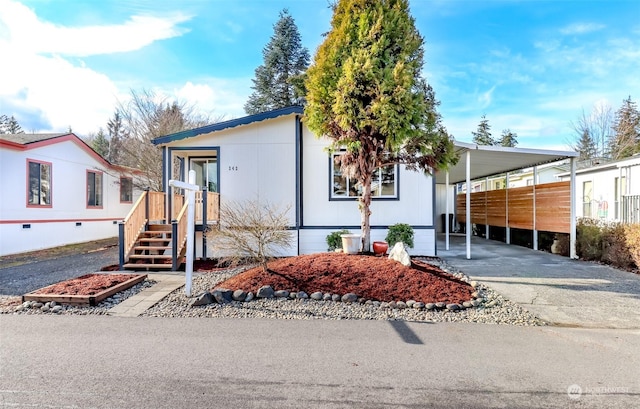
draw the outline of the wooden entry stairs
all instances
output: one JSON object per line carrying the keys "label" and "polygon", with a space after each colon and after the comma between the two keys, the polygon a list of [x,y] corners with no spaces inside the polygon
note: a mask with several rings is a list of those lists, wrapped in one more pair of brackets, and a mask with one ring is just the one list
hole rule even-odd
{"label": "wooden entry stairs", "polygon": [[[146,190],[134,205],[128,215],[119,225],[119,270],[177,271],[184,262],[186,255],[187,217],[186,212],[187,206],[183,195],[171,195],[171,202],[168,206],[165,193]],[[195,211],[196,225],[205,226],[219,223],[219,193],[203,191],[196,192]],[[170,222],[167,222],[167,214],[173,215]],[[171,211],[164,207],[176,209]]]}

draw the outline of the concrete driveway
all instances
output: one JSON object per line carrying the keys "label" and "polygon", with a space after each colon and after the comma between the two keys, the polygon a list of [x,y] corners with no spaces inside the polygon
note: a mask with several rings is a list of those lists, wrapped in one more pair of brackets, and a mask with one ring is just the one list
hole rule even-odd
{"label": "concrete driveway", "polygon": [[478,237],[472,237],[471,260],[466,259],[465,237],[452,235],[450,250],[445,250],[444,236],[439,237],[438,246],[438,256],[444,259],[450,265],[462,271],[473,279],[486,284],[512,301],[519,303],[526,309],[552,324],[562,326],[593,328],[619,328],[636,329],[640,328],[640,275],[620,270],[604,265],[569,258]]}

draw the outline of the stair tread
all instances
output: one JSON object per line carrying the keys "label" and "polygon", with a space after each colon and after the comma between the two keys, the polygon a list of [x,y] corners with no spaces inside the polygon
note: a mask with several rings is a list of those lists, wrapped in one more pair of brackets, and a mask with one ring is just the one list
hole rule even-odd
{"label": "stair tread", "polygon": [[122,266],[126,269],[148,269],[146,268],[153,269],[172,269],[172,265],[170,264],[152,264],[132,263],[127,263]]}
{"label": "stair tread", "polygon": [[131,259],[168,259],[172,258],[172,255],[150,254],[152,255],[144,254],[133,254],[128,257]]}

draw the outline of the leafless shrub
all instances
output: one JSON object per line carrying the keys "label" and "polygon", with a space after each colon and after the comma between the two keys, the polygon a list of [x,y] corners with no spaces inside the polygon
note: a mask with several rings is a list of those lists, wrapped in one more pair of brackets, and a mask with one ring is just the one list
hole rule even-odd
{"label": "leafless shrub", "polygon": [[220,219],[221,223],[219,228],[210,230],[207,234],[208,239],[211,239],[217,252],[221,254],[224,261],[238,264],[239,262],[250,261],[259,263],[265,272],[269,272],[267,265],[268,261],[276,256],[278,252],[292,246],[293,236],[288,229],[289,223],[288,214],[292,206],[281,207],[255,199],[246,201],[225,203],[220,208]]}

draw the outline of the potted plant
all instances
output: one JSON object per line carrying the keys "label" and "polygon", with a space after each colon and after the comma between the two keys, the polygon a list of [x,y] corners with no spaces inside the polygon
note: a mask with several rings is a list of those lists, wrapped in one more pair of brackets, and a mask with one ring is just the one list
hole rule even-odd
{"label": "potted plant", "polygon": [[349,254],[357,254],[360,250],[360,242],[361,236],[358,234],[353,234],[350,233],[346,234],[341,234],[343,252]]}
{"label": "potted plant", "polygon": [[344,230],[335,231],[326,236],[326,242],[328,246],[328,251],[342,251],[342,240],[341,235],[346,234],[350,234],[350,230],[342,229]]}
{"label": "potted plant", "polygon": [[406,246],[413,248],[414,244],[413,240],[414,236],[414,232],[411,226],[407,224],[402,223],[398,223],[389,227],[387,235],[385,240],[388,244],[388,246],[392,247],[398,242],[402,242]]}
{"label": "potted plant", "polygon": [[374,241],[372,244],[374,254],[377,255],[385,255],[389,247],[387,242],[383,241]]}

